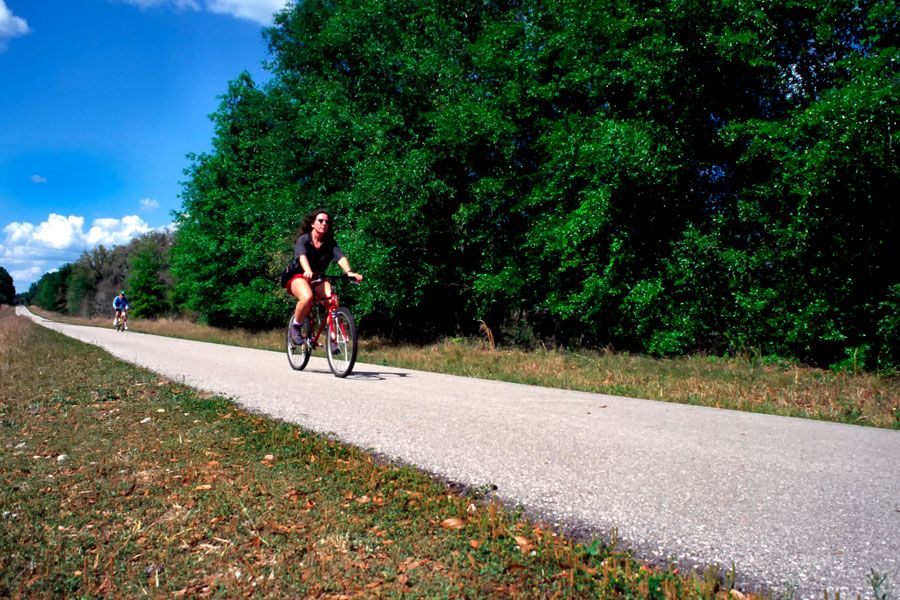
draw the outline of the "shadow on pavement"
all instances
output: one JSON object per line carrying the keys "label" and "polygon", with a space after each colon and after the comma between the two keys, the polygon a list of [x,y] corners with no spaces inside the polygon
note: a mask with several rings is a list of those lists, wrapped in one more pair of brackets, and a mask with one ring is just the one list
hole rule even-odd
{"label": "shadow on pavement", "polygon": [[388,377],[395,378],[404,378],[409,376],[409,373],[386,372],[362,371],[354,371],[346,378],[351,379],[385,381]]}

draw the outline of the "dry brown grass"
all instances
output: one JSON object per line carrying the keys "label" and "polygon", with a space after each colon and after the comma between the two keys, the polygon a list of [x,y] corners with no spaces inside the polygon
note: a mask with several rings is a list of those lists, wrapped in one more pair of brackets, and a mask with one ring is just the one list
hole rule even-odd
{"label": "dry brown grass", "polygon": [[660,359],[611,351],[575,353],[557,350],[527,352],[515,350],[491,350],[484,341],[450,340],[424,347],[397,346],[382,340],[367,340],[361,348],[361,360],[423,370],[551,387],[748,411],[900,429],[900,379],[880,377],[865,373],[851,375],[782,362],[763,362],[746,359],[693,356]]}
{"label": "dry brown grass", "polygon": [[15,311],[14,307],[7,305],[0,305],[0,377],[4,377],[8,372],[15,353],[21,352],[21,347],[13,341],[22,337],[28,329],[30,320],[24,317],[15,317]]}

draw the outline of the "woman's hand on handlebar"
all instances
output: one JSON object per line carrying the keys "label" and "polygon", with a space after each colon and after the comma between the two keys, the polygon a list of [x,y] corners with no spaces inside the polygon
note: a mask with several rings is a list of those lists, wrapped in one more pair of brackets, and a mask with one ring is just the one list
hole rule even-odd
{"label": "woman's hand on handlebar", "polygon": [[326,277],[322,273],[318,273],[310,271],[303,273],[303,277],[311,286],[316,285],[322,283],[326,281]]}
{"label": "woman's hand on handlebar", "polygon": [[361,283],[364,277],[360,274],[352,271],[348,271],[344,274],[350,279],[354,279],[357,283]]}

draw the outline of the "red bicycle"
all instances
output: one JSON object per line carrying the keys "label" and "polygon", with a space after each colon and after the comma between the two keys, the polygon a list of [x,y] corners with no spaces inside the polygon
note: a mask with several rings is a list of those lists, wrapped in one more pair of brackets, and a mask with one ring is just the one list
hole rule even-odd
{"label": "red bicycle", "polygon": [[[308,363],[312,351],[320,346],[319,339],[327,329],[327,339],[324,344],[328,363],[331,370],[336,377],[343,378],[350,374],[354,366],[357,354],[357,330],[354,317],[347,307],[340,306],[332,284],[332,293],[328,297],[316,300],[309,313],[297,332],[294,328],[295,322],[293,312],[288,323],[286,335],[286,348],[288,360],[294,370],[303,370]],[[309,284],[314,285],[329,281],[324,275],[317,275]],[[344,277],[342,281],[358,283],[354,280]]]}

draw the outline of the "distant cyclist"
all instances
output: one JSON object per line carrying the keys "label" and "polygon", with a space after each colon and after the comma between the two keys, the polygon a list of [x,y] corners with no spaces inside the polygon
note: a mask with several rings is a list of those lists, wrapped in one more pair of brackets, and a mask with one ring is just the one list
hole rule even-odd
{"label": "distant cyclist", "polygon": [[127,310],[131,308],[127,298],[124,289],[113,299],[113,307],[115,312],[114,321],[114,325],[116,325],[119,318],[121,317],[124,325],[124,329],[127,330]]}
{"label": "distant cyclist", "polygon": [[[302,323],[313,304],[314,297],[326,298],[330,293],[321,282],[312,287],[310,283],[317,274],[323,274],[331,262],[337,263],[347,276],[358,281],[362,281],[363,276],[350,270],[349,261],[336,243],[331,225],[331,217],[325,209],[319,209],[311,212],[305,217],[297,233],[293,258],[298,261],[304,272],[294,276],[286,285],[287,291],[297,298],[294,317],[295,323]],[[300,325],[295,325],[298,331]]]}

